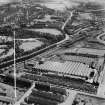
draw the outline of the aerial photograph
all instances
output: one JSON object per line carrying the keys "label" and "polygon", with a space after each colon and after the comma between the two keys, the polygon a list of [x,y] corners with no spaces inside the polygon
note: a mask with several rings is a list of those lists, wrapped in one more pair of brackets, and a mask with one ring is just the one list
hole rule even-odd
{"label": "aerial photograph", "polygon": [[105,105],[105,0],[0,0],[0,105]]}

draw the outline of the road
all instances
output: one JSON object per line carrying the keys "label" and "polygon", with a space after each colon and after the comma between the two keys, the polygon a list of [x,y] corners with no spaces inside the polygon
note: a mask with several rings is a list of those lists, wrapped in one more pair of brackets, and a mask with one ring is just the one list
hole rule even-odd
{"label": "road", "polygon": [[[25,61],[32,61],[36,59],[36,57],[42,57],[46,55],[51,54],[57,50],[61,49],[60,48],[59,45],[66,42],[66,41],[70,39],[69,35],[65,34],[65,39],[55,44],[58,45],[54,47],[54,48],[47,51],[38,55],[27,60]],[[73,10],[70,14],[70,15],[62,26],[61,30],[62,29],[64,32],[64,29],[67,24],[71,19],[71,18],[73,15]],[[23,62],[16,63],[17,67],[16,69],[20,69],[21,67],[21,70],[24,70],[24,62],[22,61]],[[23,99],[19,100],[19,102],[18,102],[14,105],[19,105],[24,99],[26,94],[27,94],[27,97],[30,93],[30,91],[28,91],[26,93],[22,98]],[[76,34],[83,30],[87,29],[88,27],[84,28],[83,29],[81,28]],[[24,56],[22,57],[25,57],[30,56],[28,55]],[[34,51],[31,55],[34,53],[35,53]],[[32,88],[28,89],[30,90]],[[50,46],[49,45],[49,47],[50,47]],[[40,50],[39,49],[39,51],[40,51]],[[19,59],[20,59],[20,58],[19,57]],[[17,104],[17,103],[18,103],[19,104]]]}
{"label": "road", "polygon": [[[45,55],[51,54],[60,48],[61,47],[58,46],[54,47],[54,48],[49,50],[45,52],[30,59],[26,60],[27,61],[31,61],[35,60],[37,56],[40,57],[44,56]],[[24,99],[24,98],[30,94],[31,93],[31,89],[34,87],[32,86],[21,99],[17,102],[16,103],[15,105],[19,105]],[[56,43],[58,45],[63,43],[68,40],[69,40],[69,35],[65,34],[65,39],[61,41]],[[24,61],[23,63],[21,62],[22,63],[18,63],[15,65],[19,68],[15,68],[17,69],[21,68],[21,70],[24,70]],[[70,20],[72,15],[69,16],[69,17],[65,22],[62,27],[63,32],[66,25],[69,21]]]}
{"label": "road", "polygon": [[73,12],[75,11],[72,11],[71,10],[70,15],[63,25],[61,29],[64,30],[64,29],[67,24],[71,19],[73,15]]}
{"label": "road", "polygon": [[103,33],[102,34],[97,36],[97,40],[101,43],[105,45],[105,40],[102,40],[101,37],[104,36],[105,36],[105,32]]}
{"label": "road", "polygon": [[15,105],[20,105],[20,103],[24,102],[24,99],[30,95],[28,94],[31,94],[33,88],[34,90],[35,84],[36,83],[33,83],[31,87],[22,97],[19,101],[14,104]]}
{"label": "road", "polygon": [[[59,49],[59,45],[66,42],[68,40],[70,39],[69,35],[65,34],[65,39],[61,41],[56,43],[57,47],[55,47],[54,49],[51,49],[50,51],[40,54],[41,57],[42,55],[47,55],[48,53],[52,53],[53,51],[55,51]],[[73,16],[73,11],[71,11],[70,16],[67,19],[62,26],[61,29],[62,29],[62,31],[64,31],[64,29],[67,24],[70,21],[72,16]],[[31,60],[34,59],[34,58],[28,59]],[[51,45],[52,46],[52,45]],[[50,46],[49,47],[50,47]],[[39,50],[40,51],[40,50]],[[36,58],[36,57],[35,58]]]}
{"label": "road", "polygon": [[[45,49],[50,48],[51,46],[55,45],[55,44],[51,45],[45,48],[32,53],[28,55],[23,56],[16,59],[17,61],[20,61],[20,59],[24,59],[35,54],[36,53],[40,52],[41,51]],[[62,25],[62,28],[61,28],[64,31],[64,28],[66,25],[71,20],[71,18],[73,16],[73,12],[71,12],[70,16],[67,19],[64,24]],[[56,43],[56,45],[58,45],[64,43],[66,40],[69,40],[69,36],[67,34],[65,34],[65,39],[59,42]],[[6,64],[9,64],[12,65],[14,63],[14,60],[7,61],[0,64],[1,65],[0,67],[4,67],[2,65],[5,65],[6,66]],[[56,46],[55,46],[56,47]],[[55,48],[56,49],[56,48]]]}
{"label": "road", "polygon": [[97,12],[105,11],[105,9],[98,9],[96,10],[92,10],[82,11],[84,12],[80,11],[80,13],[86,13]]}
{"label": "road", "polygon": [[[47,51],[43,53],[31,58],[25,61],[30,61],[35,60],[36,57],[39,56],[37,57],[42,57],[46,55],[51,54],[57,50],[61,49],[60,48],[59,45],[66,42],[66,41],[70,39],[69,35],[65,34],[65,39],[61,41],[56,43],[57,47],[56,45],[54,48]],[[14,104],[16,105],[20,105],[21,102],[25,100],[23,99],[28,96],[31,92],[31,91],[34,86],[34,83],[32,86],[24,95],[19,101]],[[73,15],[73,10],[72,12],[71,10],[70,15],[64,23],[65,24],[63,24],[61,29],[64,31],[64,29],[67,24],[71,19]],[[24,62],[18,62],[20,63],[16,63],[18,69],[24,70]],[[100,41],[100,38],[103,34],[97,37],[97,38],[100,42],[105,44],[105,40],[104,43],[101,39]],[[82,29],[82,28],[77,32],[75,33],[77,34],[81,31],[85,30],[87,28]],[[11,61],[3,62],[6,64],[9,62],[13,62],[14,64],[14,62],[12,59]],[[18,59],[24,58],[30,55],[27,55],[19,58]],[[37,52],[32,52],[34,53],[30,54],[31,55]],[[39,52],[42,50],[37,51]],[[96,10],[95,10],[93,11],[98,11]],[[12,65],[11,69],[13,67]],[[48,47],[50,47],[49,45]],[[10,69],[9,67],[8,69]],[[104,34],[105,36],[105,33]]]}
{"label": "road", "polygon": [[[25,61],[32,62],[34,62],[36,58],[37,57],[41,57],[41,58],[46,56],[47,54],[47,56],[60,49],[61,49],[59,46],[59,44],[65,43],[66,41],[70,39],[69,35],[65,34],[66,38],[65,36],[65,39],[60,42],[57,43],[58,46],[53,48],[54,49],[51,49],[47,51],[32,58]],[[16,69],[20,70],[18,69],[24,70],[25,68],[24,67],[24,63],[18,63],[16,64],[18,68]],[[70,20],[72,18],[70,17],[74,15],[70,15],[63,25],[62,27],[63,31],[65,27]],[[83,30],[83,31],[88,28],[88,26],[82,29],[75,33],[77,34],[81,31]],[[73,13],[73,12],[72,11],[72,13]],[[21,102],[21,101],[20,100],[20,102]]]}
{"label": "road", "polygon": [[[65,43],[72,38],[69,37],[69,35],[65,34],[65,39],[61,41],[56,43],[57,47],[56,45],[54,48],[47,51],[43,53],[38,55],[39,56],[41,57],[48,54],[52,53],[57,50],[59,50],[60,47],[58,46]],[[70,15],[62,26],[62,30],[64,31],[64,28],[71,19],[71,18],[73,15],[73,10],[70,14]],[[19,58],[16,59],[18,60],[23,58],[27,58],[25,57],[35,54],[33,53],[37,53],[43,50],[42,48],[41,50],[34,52],[29,55],[23,56]],[[82,29],[82,27],[80,30],[75,33],[76,34],[77,34],[82,30],[84,30],[88,28],[88,26],[86,26],[86,27]],[[12,60],[8,61],[2,63],[5,64],[12,62],[13,63],[15,62]],[[30,61],[36,58],[36,57],[36,56],[29,59],[28,60],[29,61]],[[54,46],[52,45],[49,46],[43,49],[46,49],[51,46]],[[23,62],[22,60],[21,63]],[[18,66],[18,63],[17,64]],[[20,63],[19,64],[20,66]],[[2,65],[2,64],[1,63],[1,65]],[[26,61],[27,61],[27,60],[26,60]]]}

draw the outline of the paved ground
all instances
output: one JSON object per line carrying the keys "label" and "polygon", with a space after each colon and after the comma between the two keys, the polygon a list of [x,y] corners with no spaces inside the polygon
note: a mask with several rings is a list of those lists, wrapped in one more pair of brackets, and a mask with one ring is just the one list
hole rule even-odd
{"label": "paved ground", "polygon": [[100,85],[98,89],[97,95],[101,97],[105,98],[105,65],[103,70],[104,71],[102,71],[100,76],[99,79]]}
{"label": "paved ground", "polygon": [[98,89],[97,95],[100,97],[105,98],[105,84],[101,84]]}
{"label": "paved ground", "polygon": [[33,82],[33,85],[31,87],[23,96],[19,101],[14,104],[16,105],[20,105],[21,102],[24,102],[24,99],[31,94],[33,87],[34,89],[35,84]]}
{"label": "paved ground", "polygon": [[68,90],[69,94],[69,96],[65,102],[59,105],[72,105],[72,104],[77,92],[73,90]]}

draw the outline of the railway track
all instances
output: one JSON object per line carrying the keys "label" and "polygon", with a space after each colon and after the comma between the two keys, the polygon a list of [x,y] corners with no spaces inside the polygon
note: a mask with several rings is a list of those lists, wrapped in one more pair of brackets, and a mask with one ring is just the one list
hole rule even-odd
{"label": "railway track", "polygon": [[[28,59],[33,59],[33,57],[38,55],[50,49],[58,47],[57,45],[63,43],[70,38],[67,36],[69,35],[65,34],[65,39],[61,41],[49,46],[38,51],[32,53],[28,55],[23,56],[16,59],[16,63],[22,62]],[[14,60],[15,59],[4,62],[0,64],[0,69],[7,67],[14,64]],[[71,15],[72,13],[71,11],[70,15],[62,26],[62,28],[60,29],[64,30],[64,28],[69,20],[70,20],[73,15]]]}

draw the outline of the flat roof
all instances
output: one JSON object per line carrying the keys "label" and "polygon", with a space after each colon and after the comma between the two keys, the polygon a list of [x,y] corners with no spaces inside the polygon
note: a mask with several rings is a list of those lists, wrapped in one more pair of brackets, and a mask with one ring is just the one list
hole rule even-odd
{"label": "flat roof", "polygon": [[87,54],[92,55],[94,55],[97,56],[95,55],[100,56],[104,56],[105,52],[105,50],[103,49],[87,48],[83,47],[82,48],[78,47],[77,47],[74,48],[65,50],[63,53],[75,53],[79,54],[77,53],[81,54],[85,54],[89,55]]}
{"label": "flat roof", "polygon": [[99,49],[87,48],[78,48],[76,51],[76,53],[89,54],[93,55],[104,56],[105,52],[105,50]]}

